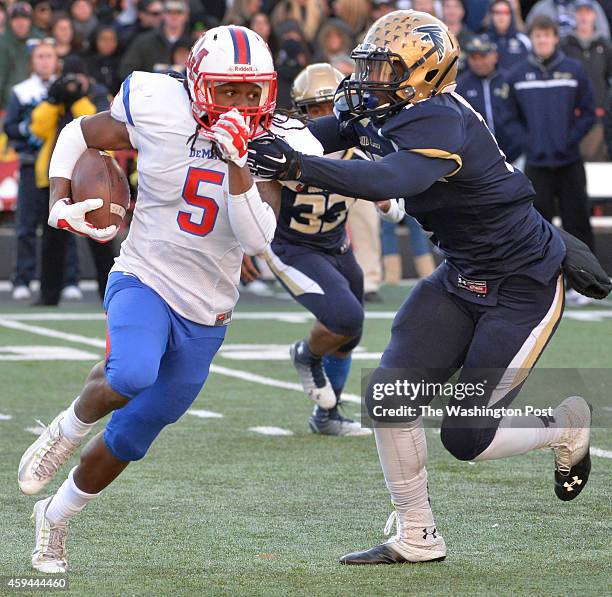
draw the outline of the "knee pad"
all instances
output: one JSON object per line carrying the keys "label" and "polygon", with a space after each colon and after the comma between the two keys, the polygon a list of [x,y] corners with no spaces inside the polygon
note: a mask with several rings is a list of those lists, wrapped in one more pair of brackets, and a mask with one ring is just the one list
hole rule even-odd
{"label": "knee pad", "polygon": [[132,413],[121,414],[122,409],[114,412],[104,432],[104,441],[113,455],[121,461],[136,461],[143,458],[153,442],[167,423],[159,419],[144,419]]}
{"label": "knee pad", "polygon": [[145,364],[136,360],[129,362],[118,363],[112,360],[106,363],[105,374],[108,382],[112,389],[120,395],[131,399],[139,394],[154,384],[158,375],[158,367]]}
{"label": "knee pad", "polygon": [[495,435],[496,429],[490,428],[469,427],[470,422],[466,422],[461,424],[454,423],[450,425],[443,423],[441,430],[441,441],[445,448],[456,458],[463,461],[469,461],[473,460],[488,447]]}
{"label": "knee pad", "polygon": [[362,332],[364,317],[364,311],[362,305],[357,302],[357,300],[353,300],[337,305],[338,309],[333,309],[328,317],[325,317],[326,321],[321,320],[331,331],[337,334],[354,338],[359,338]]}

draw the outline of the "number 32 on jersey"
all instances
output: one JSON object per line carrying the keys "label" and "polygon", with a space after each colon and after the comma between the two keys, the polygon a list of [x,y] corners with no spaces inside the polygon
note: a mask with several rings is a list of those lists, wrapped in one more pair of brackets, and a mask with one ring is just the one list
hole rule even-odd
{"label": "number 32 on jersey", "polygon": [[189,167],[182,193],[182,197],[188,205],[202,209],[201,215],[184,211],[178,211],[177,222],[180,229],[190,234],[203,237],[210,233],[214,227],[219,209],[218,203],[208,193],[219,195],[222,190],[225,173],[208,169]]}

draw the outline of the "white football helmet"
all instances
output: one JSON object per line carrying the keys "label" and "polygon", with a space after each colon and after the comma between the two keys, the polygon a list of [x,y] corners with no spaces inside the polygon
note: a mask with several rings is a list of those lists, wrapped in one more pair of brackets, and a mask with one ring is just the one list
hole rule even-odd
{"label": "white football helmet", "polygon": [[272,56],[266,42],[255,32],[240,26],[221,26],[208,30],[194,45],[186,63],[187,81],[192,104],[192,113],[197,122],[208,131],[220,115],[227,111],[229,107],[220,105],[215,100],[215,85],[231,82],[249,82],[259,84],[262,90],[259,106],[235,106],[243,115],[250,128],[251,138],[264,132],[263,127],[267,128],[276,105],[277,85],[277,76],[274,68]]}

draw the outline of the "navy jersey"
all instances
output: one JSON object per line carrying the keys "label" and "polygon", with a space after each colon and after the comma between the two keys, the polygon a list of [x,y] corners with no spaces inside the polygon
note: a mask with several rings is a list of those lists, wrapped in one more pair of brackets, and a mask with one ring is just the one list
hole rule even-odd
{"label": "navy jersey", "polygon": [[[301,159],[301,180],[308,183],[319,182],[334,190],[372,200],[397,197],[406,198],[406,211],[420,222],[426,230],[432,231],[447,261],[460,276],[468,280],[500,280],[512,274],[522,274],[547,284],[558,272],[565,252],[563,243],[553,226],[546,222],[533,207],[534,190],[526,175],[508,164],[483,120],[464,99],[454,93],[443,93],[408,108],[391,117],[379,128],[367,121],[354,124],[350,128],[336,127],[336,136],[344,133],[346,145],[357,144],[374,161],[351,164],[325,165],[326,160],[303,155]],[[326,150],[332,145],[336,150],[339,143],[330,132],[334,121],[322,119],[310,129],[322,142]]]}
{"label": "navy jersey", "polygon": [[[354,200],[313,186],[300,185],[298,187],[299,192],[285,186],[282,187],[281,206],[274,241],[282,241],[297,245],[305,246],[330,253],[340,253],[345,251],[348,243],[345,227],[348,211]],[[345,160],[355,158],[353,149],[342,152],[339,158]]]}

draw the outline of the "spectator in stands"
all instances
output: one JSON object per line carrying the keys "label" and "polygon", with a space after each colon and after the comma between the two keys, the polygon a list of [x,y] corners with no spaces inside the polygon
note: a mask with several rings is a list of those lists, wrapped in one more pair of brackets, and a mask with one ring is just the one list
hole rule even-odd
{"label": "spectator in stands", "polygon": [[337,18],[332,18],[325,21],[319,32],[315,46],[316,50],[313,62],[331,62],[335,56],[342,54],[350,54],[355,46],[349,27],[345,22]]}
{"label": "spectator in stands", "polygon": [[121,79],[119,75],[118,37],[116,32],[112,25],[101,25],[94,33],[92,37],[91,50],[86,59],[87,67],[89,74],[98,82],[105,86],[113,96],[117,93],[121,84]]}
{"label": "spectator in stands", "polygon": [[74,39],[74,30],[72,21],[66,13],[59,13],[55,15],[52,27],[52,34],[56,44],[56,50],[59,58],[62,59],[74,53],[75,52]]}
{"label": "spectator in stands", "polygon": [[12,87],[29,76],[28,66],[29,62],[29,54],[26,42],[31,35],[31,6],[25,2],[15,2],[9,10],[9,21],[5,32],[0,39],[0,111],[4,109],[9,99]]}
{"label": "spectator in stands", "polygon": [[443,20],[450,30],[456,37],[461,47],[464,48],[473,39],[474,33],[464,24],[465,10],[463,0],[443,0]]}
{"label": "spectator in stands", "polygon": [[227,12],[224,18],[224,23],[227,24],[243,26],[247,26],[252,16],[262,11],[262,0],[233,0],[230,8]]}
{"label": "spectator in stands", "polygon": [[29,0],[32,7],[32,31],[36,33],[37,36],[42,38],[50,35],[53,18],[52,6],[49,0]]}
{"label": "spectator in stands", "polygon": [[379,292],[382,281],[382,266],[381,240],[380,233],[381,221],[373,202],[357,200],[353,204],[348,213],[347,220],[353,251],[357,262],[363,271],[364,279],[364,302],[382,302],[382,298]]}
{"label": "spectator in stands", "polygon": [[91,36],[98,25],[98,19],[94,12],[93,4],[93,0],[74,0],[70,6],[70,14],[72,18],[75,39],[74,42],[78,47],[81,53],[86,53],[89,49],[89,43]]}
{"label": "spectator in stands", "polygon": [[344,76],[350,76],[354,71],[355,67],[355,63],[351,56],[347,54],[339,54],[332,59],[330,63],[333,67],[340,71]]}
{"label": "spectator in stands", "polygon": [[474,36],[474,33],[466,27],[463,21],[465,14],[463,0],[443,0],[443,20],[450,30],[455,36],[459,43],[461,52],[459,60],[459,71],[462,72],[465,67],[465,49]]}
{"label": "spectator in stands", "polygon": [[473,39],[466,47],[468,68],[459,78],[457,84],[457,92],[470,102],[472,106],[485,120],[489,128],[496,138],[500,147],[506,156],[508,161],[513,162],[521,155],[522,148],[518,139],[513,135],[513,131],[508,122],[511,116],[511,112],[508,108],[507,104],[509,100],[509,88],[506,71],[497,70],[498,56],[495,46],[487,36],[480,36]]}
{"label": "spectator in stands", "polygon": [[260,35],[268,45],[273,55],[275,55],[278,47],[275,34],[272,30],[270,20],[267,14],[260,12],[252,15],[248,25],[250,29],[251,29]]}
{"label": "spectator in stands", "polygon": [[372,0],[371,17],[371,23],[372,23],[383,16],[397,9],[395,0]]}
{"label": "spectator in stands", "polygon": [[171,54],[171,66],[172,70],[185,74],[186,70],[186,62],[191,49],[191,44],[187,43],[184,41],[179,40],[173,46]]}
{"label": "spectator in stands", "polygon": [[334,14],[347,25],[354,43],[359,43],[365,34],[365,31],[369,24],[370,12],[371,8],[369,0],[335,0],[333,4]]}
{"label": "spectator in stands", "polygon": [[300,25],[294,21],[287,21],[277,29],[279,40],[279,49],[275,58],[275,64],[278,80],[277,107],[281,109],[291,109],[292,105],[290,90],[295,78],[303,68],[309,64],[311,56],[309,47],[303,35]]}
{"label": "spectator in stands", "polygon": [[[393,285],[399,284],[403,276],[401,253],[396,233],[398,224],[382,221],[381,230],[382,257],[385,283]],[[412,217],[407,215],[402,222],[409,229],[411,252],[415,269],[419,278],[424,278],[430,275],[435,269],[435,262],[430,249],[430,244],[420,224]]]}
{"label": "spectator in stands", "polygon": [[271,20],[273,28],[276,32],[281,24],[288,20],[292,20],[300,23],[306,41],[313,44],[320,27],[324,23],[326,14],[325,15],[324,4],[321,0],[281,0],[274,8],[271,14]]}
{"label": "spectator in stands", "polygon": [[[539,0],[531,9],[527,16],[526,25],[530,31],[534,20],[534,19],[540,16],[546,16],[555,22],[558,26],[560,37],[564,37],[572,32],[575,26],[575,13],[573,3],[569,0]],[[608,39],[610,38],[610,27],[605,13],[602,8],[598,3],[594,3],[594,9],[597,15],[595,29],[598,34]]]}
{"label": "spectator in stands", "polygon": [[528,55],[531,48],[531,44],[528,37],[517,30],[514,13],[511,4],[508,0],[494,0],[491,5],[489,14],[490,18],[490,23],[487,34],[492,42],[496,45],[498,57],[498,68],[506,70],[510,70],[518,63],[523,61]]}
{"label": "spectator in stands", "polygon": [[612,87],[608,94],[605,111],[603,119],[604,131],[604,137],[607,148],[609,159],[612,160]]}
{"label": "spectator in stands", "polygon": [[[53,45],[44,41],[32,47],[30,57],[30,77],[13,87],[8,104],[4,128],[7,135],[19,155],[19,177],[18,198],[15,224],[17,245],[15,269],[12,277],[13,285],[12,298],[17,301],[27,301],[31,299],[30,283],[37,277],[37,228],[46,225],[49,199],[48,190],[36,188],[34,165],[41,141],[30,132],[31,112],[47,95],[48,88],[55,79],[59,70],[59,61]],[[77,282],[75,242],[71,242],[71,254],[67,256],[67,274],[64,286],[64,294],[71,295]]]}
{"label": "spectator in stands", "polygon": [[163,19],[163,2],[160,0],[138,0],[137,7],[137,18],[133,23],[127,24],[118,24],[117,27],[121,51],[125,50],[137,36],[153,29],[160,27]]}
{"label": "spectator in stands", "polygon": [[1,0],[0,2],[0,37],[5,34],[7,20],[8,20],[7,10],[5,5]]}
{"label": "spectator in stands", "polygon": [[428,13],[438,18],[442,18],[441,9],[440,3],[435,0],[412,0],[412,9],[417,11],[424,12]]}
{"label": "spectator in stands", "polygon": [[533,50],[529,58],[516,66],[509,76],[511,101],[508,105],[516,110],[515,114],[522,130],[515,135],[522,138],[526,157],[526,173],[533,183],[536,193],[535,206],[549,222],[559,212],[565,229],[593,248],[594,244],[590,223],[585,171],[578,144],[591,128],[595,120],[592,90],[589,80],[580,63],[567,57],[558,48],[559,38],[557,24],[548,17],[539,17],[532,20],[529,32]]}
{"label": "spectator in stands", "polygon": [[581,62],[591,82],[593,88],[596,114],[599,120],[582,142],[581,147],[583,158],[588,161],[604,161],[606,152],[604,146],[602,120],[612,77],[612,46],[608,40],[595,32],[595,22],[597,17],[594,7],[594,0],[578,0],[574,3],[576,19],[576,30],[561,41],[561,46],[566,55]]}
{"label": "spectator in stands", "polygon": [[181,0],[167,0],[164,5],[164,15],[161,27],[141,34],[136,38],[127,50],[121,60],[119,72],[122,80],[132,72],[138,70],[151,72],[162,70],[169,67],[171,63],[171,54],[172,46],[182,38],[186,43],[191,40],[188,26],[189,14],[186,3]]}
{"label": "spectator in stands", "polygon": [[[76,56],[71,56],[64,60],[62,74],[49,88],[47,100],[41,102],[32,113],[31,132],[44,142],[36,159],[35,169],[36,183],[39,188],[49,188],[48,169],[52,150],[55,145],[59,131],[74,118],[85,115],[91,115],[109,108],[109,97],[108,90],[88,76],[84,60]],[[64,258],[68,239],[71,235],[65,231],[53,228],[47,225],[43,230],[43,241],[41,271],[41,290],[38,304],[51,306],[59,303],[64,272]],[[114,252],[113,243],[99,244],[91,239],[87,239],[96,268],[99,294],[102,300],[104,294],[108,273],[114,262]]]}

